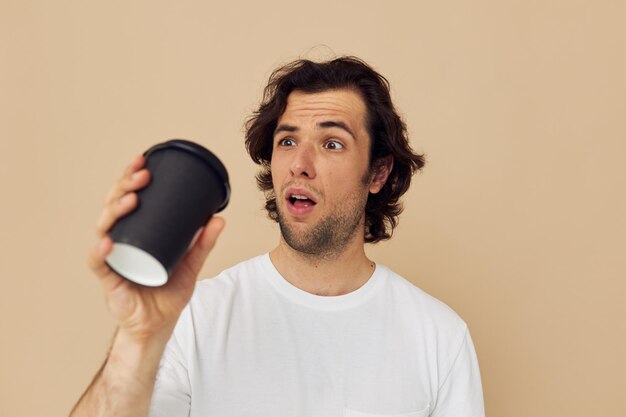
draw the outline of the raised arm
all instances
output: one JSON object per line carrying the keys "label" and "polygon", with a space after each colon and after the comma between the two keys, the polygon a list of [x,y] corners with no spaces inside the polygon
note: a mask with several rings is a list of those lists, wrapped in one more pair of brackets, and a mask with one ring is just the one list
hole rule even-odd
{"label": "raised arm", "polygon": [[161,357],[179,316],[191,297],[199,271],[215,243],[224,225],[223,218],[213,217],[200,232],[192,246],[166,284],[161,287],[146,287],[135,284],[121,277],[108,267],[105,260],[112,249],[112,242],[107,232],[117,220],[132,211],[137,205],[136,191],[146,186],[150,180],[150,174],[145,168],[145,158],[139,155],[132,162],[108,194],[102,213],[97,223],[97,231],[101,239],[89,254],[89,265],[101,282],[109,309],[117,322],[118,326],[110,351],[101,369],[71,412],[70,417],[128,416],[137,417],[147,416],[156,376]]}

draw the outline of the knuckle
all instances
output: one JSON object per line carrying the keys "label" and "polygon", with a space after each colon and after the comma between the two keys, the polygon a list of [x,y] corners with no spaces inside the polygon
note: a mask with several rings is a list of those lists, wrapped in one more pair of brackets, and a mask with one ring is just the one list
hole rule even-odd
{"label": "knuckle", "polygon": [[97,221],[95,226],[97,231],[99,232],[102,230],[104,223],[104,214],[103,212]]}
{"label": "knuckle", "polygon": [[128,190],[132,188],[134,183],[134,179],[132,176],[128,176],[122,180],[120,184],[120,188],[123,190]]}
{"label": "knuckle", "polygon": [[114,196],[113,190],[111,190],[105,197],[103,201],[103,205],[105,206],[109,204],[113,200]]}
{"label": "knuckle", "polygon": [[102,214],[96,225],[97,230],[101,235],[107,232],[114,221],[115,217],[111,214],[109,210],[105,208],[105,209]]}
{"label": "knuckle", "polygon": [[113,203],[118,196],[120,195],[122,191],[122,187],[120,187],[120,182],[118,182],[111,188],[105,199],[105,200],[104,204],[107,205]]}
{"label": "knuckle", "polygon": [[104,236],[109,230],[108,223],[107,223],[101,222],[103,223],[98,224],[96,228],[97,235],[100,237],[104,237]]}
{"label": "knuckle", "polygon": [[87,265],[92,271],[96,272],[97,270],[97,263],[96,256],[92,251],[89,255],[87,259]]}

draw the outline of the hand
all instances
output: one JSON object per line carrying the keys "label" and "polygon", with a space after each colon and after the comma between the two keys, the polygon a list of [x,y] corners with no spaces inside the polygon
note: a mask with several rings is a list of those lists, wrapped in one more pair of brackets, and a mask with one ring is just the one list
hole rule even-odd
{"label": "hand", "polygon": [[212,217],[204,228],[200,230],[190,248],[165,285],[161,287],[147,287],[139,285],[125,279],[113,271],[104,261],[112,249],[112,241],[107,233],[118,219],[129,213],[137,207],[138,199],[136,192],[147,185],[150,180],[150,173],[145,167],[145,157],[137,156],[126,169],[122,176],[112,188],[106,198],[103,210],[96,227],[100,240],[90,253],[89,266],[99,278],[104,290],[109,308],[118,322],[120,332],[137,341],[143,341],[161,335],[168,338],[182,310],[188,302],[193,292],[198,273],[211,250],[224,226],[224,220],[219,217]]}

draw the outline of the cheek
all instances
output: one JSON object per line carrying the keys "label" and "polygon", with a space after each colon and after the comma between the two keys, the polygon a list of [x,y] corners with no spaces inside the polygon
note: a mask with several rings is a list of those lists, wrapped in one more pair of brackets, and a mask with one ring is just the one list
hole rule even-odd
{"label": "cheek", "polygon": [[289,176],[290,168],[287,162],[284,158],[273,158],[270,164],[270,170],[272,177],[272,181],[273,189],[276,194],[282,192],[282,188],[289,180]]}
{"label": "cheek", "polygon": [[291,157],[290,152],[283,151],[279,150],[275,150],[270,161],[270,167],[272,171],[280,172],[285,170],[285,168],[289,168],[290,159]]}
{"label": "cheek", "polygon": [[281,166],[281,162],[279,158],[273,158],[271,161],[270,166],[270,170],[274,182],[279,178],[281,177],[282,168]]}
{"label": "cheek", "polygon": [[349,195],[354,195],[360,191],[364,186],[363,181],[363,172],[361,172],[361,168],[358,166],[347,164],[335,166],[325,171],[323,184],[325,191],[339,198],[344,198]]}

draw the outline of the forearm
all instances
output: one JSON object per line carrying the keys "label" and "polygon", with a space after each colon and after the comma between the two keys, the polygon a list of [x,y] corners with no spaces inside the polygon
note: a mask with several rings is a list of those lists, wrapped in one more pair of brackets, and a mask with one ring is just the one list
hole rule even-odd
{"label": "forearm", "polygon": [[116,335],[110,352],[104,365],[92,383],[71,412],[70,417],[143,417],[148,416],[149,408],[160,361],[170,333],[163,334],[148,341],[137,342],[121,332]]}

